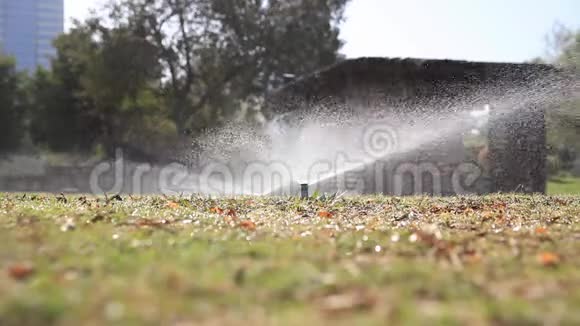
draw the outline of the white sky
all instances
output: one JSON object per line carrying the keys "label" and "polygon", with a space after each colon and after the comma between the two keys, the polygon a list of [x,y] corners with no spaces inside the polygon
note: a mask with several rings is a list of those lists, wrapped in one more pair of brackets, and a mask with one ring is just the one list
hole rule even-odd
{"label": "white sky", "polygon": [[[580,28],[580,0],[352,0],[346,11],[347,19],[342,28],[341,37],[346,43],[342,51],[349,57],[370,56],[439,58],[491,61],[521,62],[544,54],[545,46],[545,36],[557,22],[573,28]],[[65,17],[85,18],[90,8],[99,7],[106,0],[65,0]],[[69,18],[66,26],[70,26]]]}

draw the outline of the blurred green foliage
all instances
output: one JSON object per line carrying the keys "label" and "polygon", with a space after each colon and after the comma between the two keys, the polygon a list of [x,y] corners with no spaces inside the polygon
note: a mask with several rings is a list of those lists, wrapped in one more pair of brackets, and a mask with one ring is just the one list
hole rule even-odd
{"label": "blurred green foliage", "polygon": [[24,103],[22,75],[20,75],[16,72],[14,60],[4,56],[0,56],[0,153],[7,151],[13,150],[19,147],[23,136],[24,124],[24,118],[23,111]]}
{"label": "blurred green foliage", "polygon": [[[15,150],[26,131],[36,147],[50,151],[95,153],[98,149],[111,158],[119,147],[136,159],[156,160],[167,156],[169,149],[205,130],[232,119],[259,120],[259,104],[265,93],[285,83],[289,75],[299,76],[340,60],[339,27],[347,0],[286,1],[246,0],[239,1],[207,0],[172,1],[166,0],[118,0],[96,15],[82,22],[77,21],[69,31],[55,40],[56,54],[49,69],[40,69],[27,75],[18,76],[9,58],[0,59],[0,81],[2,137],[0,151]],[[20,92],[26,101],[19,100]]]}

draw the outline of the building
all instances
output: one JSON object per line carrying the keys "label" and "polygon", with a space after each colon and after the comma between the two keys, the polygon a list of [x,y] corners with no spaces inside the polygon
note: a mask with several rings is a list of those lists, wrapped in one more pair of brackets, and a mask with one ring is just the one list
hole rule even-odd
{"label": "building", "polygon": [[[488,119],[481,145],[469,149],[464,138],[473,128],[467,121],[451,120],[457,126],[457,133],[446,135],[445,142],[427,142],[420,147],[380,158],[374,163],[368,163],[354,179],[363,189],[338,188],[334,179],[346,179],[344,173],[311,185],[311,190],[326,192],[357,190],[354,193],[379,193],[401,195],[424,193],[447,195],[462,193],[516,192],[545,193],[547,179],[546,162],[546,135],[544,114],[549,105],[543,99],[558,96],[560,91],[559,82],[563,77],[557,69],[547,65],[473,62],[445,60],[369,58],[347,60],[299,79],[269,96],[265,114],[270,117],[322,106],[346,110],[357,116],[376,108],[381,112],[389,112],[403,120],[413,120],[414,125],[428,124],[435,117],[469,116],[476,109],[486,108]],[[396,130],[392,133],[408,136],[403,130]],[[391,122],[390,125],[404,125],[404,122]]]}
{"label": "building", "polygon": [[18,69],[32,71],[39,66],[48,67],[50,61],[50,57],[55,54],[55,50],[52,45],[53,40],[64,31],[64,0],[0,0],[0,47],[4,53],[15,57]]}

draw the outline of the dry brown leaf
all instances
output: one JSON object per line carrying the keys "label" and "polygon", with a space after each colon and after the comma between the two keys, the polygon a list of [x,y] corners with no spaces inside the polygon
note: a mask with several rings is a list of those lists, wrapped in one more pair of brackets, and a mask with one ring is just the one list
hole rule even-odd
{"label": "dry brown leaf", "polygon": [[256,229],[256,225],[254,222],[247,220],[240,222],[239,227],[246,230],[251,231],[257,230]]}
{"label": "dry brown leaf", "polygon": [[225,214],[228,216],[234,218],[232,219],[237,219],[237,213],[234,209],[230,209],[228,210],[227,210]]}
{"label": "dry brown leaf", "polygon": [[214,207],[210,209],[210,211],[211,213],[220,214],[220,215],[224,213],[224,210],[219,207]]}
{"label": "dry brown leaf", "polygon": [[507,209],[507,203],[503,202],[495,202],[492,206],[492,208],[496,210],[503,211],[506,209]]}
{"label": "dry brown leaf", "polygon": [[535,233],[538,235],[546,235],[548,233],[548,229],[545,227],[539,227],[535,229]]}
{"label": "dry brown leaf", "polygon": [[135,224],[140,227],[162,227],[162,226],[170,223],[170,222],[166,220],[156,221],[150,219],[142,218],[135,223]]}
{"label": "dry brown leaf", "polygon": [[487,210],[481,213],[481,215],[482,219],[487,220],[492,220],[496,218],[497,217],[497,213],[493,211]]}
{"label": "dry brown leaf", "polygon": [[548,267],[552,267],[556,266],[561,262],[561,258],[558,254],[551,252],[543,252],[538,255],[538,259],[539,263],[543,265]]}
{"label": "dry brown leaf", "polygon": [[333,218],[334,214],[330,213],[332,212],[326,211],[319,211],[317,215],[322,218]]}
{"label": "dry brown leaf", "polygon": [[451,252],[454,248],[454,244],[448,241],[438,238],[437,235],[427,232],[421,230],[417,230],[410,236],[418,240],[429,247],[435,249],[436,256],[449,256]]}
{"label": "dry brown leaf", "polygon": [[476,264],[482,261],[482,257],[477,251],[470,249],[469,250],[465,250],[462,257],[464,262],[468,263],[469,264]]}
{"label": "dry brown leaf", "polygon": [[168,208],[175,209],[179,208],[180,206],[179,204],[173,201],[168,201],[166,205]]}
{"label": "dry brown leaf", "polygon": [[16,280],[24,280],[28,278],[33,275],[35,271],[34,267],[30,264],[24,263],[17,263],[8,267],[8,275],[12,278]]}
{"label": "dry brown leaf", "polygon": [[565,206],[569,205],[570,203],[569,201],[562,199],[558,198],[554,200],[556,201],[555,202],[560,205]]}
{"label": "dry brown leaf", "polygon": [[446,213],[450,212],[450,209],[447,207],[439,205],[436,205],[431,207],[430,212],[434,214]]}

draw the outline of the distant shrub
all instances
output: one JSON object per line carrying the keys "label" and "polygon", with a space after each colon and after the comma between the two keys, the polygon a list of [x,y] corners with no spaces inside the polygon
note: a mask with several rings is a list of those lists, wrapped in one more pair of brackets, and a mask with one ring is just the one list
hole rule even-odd
{"label": "distant shrub", "polygon": [[0,153],[3,153],[16,150],[19,146],[24,135],[24,106],[22,93],[20,87],[20,77],[16,71],[14,59],[0,55]]}

